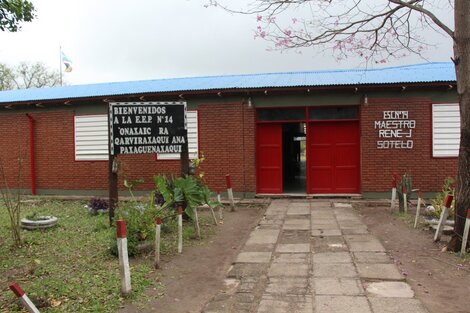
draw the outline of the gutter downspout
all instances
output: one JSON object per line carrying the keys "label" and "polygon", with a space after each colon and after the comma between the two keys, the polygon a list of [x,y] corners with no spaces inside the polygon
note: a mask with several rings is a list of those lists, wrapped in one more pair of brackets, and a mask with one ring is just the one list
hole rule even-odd
{"label": "gutter downspout", "polygon": [[29,127],[30,157],[30,162],[31,182],[31,191],[32,195],[36,195],[36,187],[35,166],[35,159],[34,138],[34,121],[33,117],[29,114],[26,114],[29,120]]}

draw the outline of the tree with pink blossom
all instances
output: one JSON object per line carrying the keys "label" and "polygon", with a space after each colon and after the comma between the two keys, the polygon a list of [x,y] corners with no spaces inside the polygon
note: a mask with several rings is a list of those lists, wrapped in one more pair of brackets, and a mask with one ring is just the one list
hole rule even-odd
{"label": "tree with pink blossom", "polygon": [[[368,64],[372,62],[379,64],[386,63],[395,58],[402,58],[412,54],[421,55],[430,43],[421,36],[422,32],[431,29],[452,39],[454,55],[452,59],[455,67],[460,108],[461,129],[456,196],[455,230],[451,241],[448,245],[449,250],[456,251],[460,249],[465,222],[466,212],[470,207],[470,25],[470,0],[253,0],[243,8],[237,10],[233,1],[223,0],[209,0],[208,6],[214,6],[235,13],[255,15],[256,21],[255,38],[265,40],[270,43],[270,49],[275,50],[291,49],[300,51],[305,48],[318,46],[331,53],[337,61],[341,61],[353,56],[361,58]],[[438,16],[438,10],[446,9],[454,12],[454,25],[448,25]]]}

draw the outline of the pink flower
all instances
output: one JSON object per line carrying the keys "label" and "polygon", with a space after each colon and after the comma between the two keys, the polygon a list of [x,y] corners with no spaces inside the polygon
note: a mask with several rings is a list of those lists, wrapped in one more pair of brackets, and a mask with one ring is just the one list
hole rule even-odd
{"label": "pink flower", "polygon": [[256,19],[258,22],[262,21],[262,16],[258,15],[257,15]]}
{"label": "pink flower", "polygon": [[293,25],[294,24],[299,20],[296,18],[292,18]]}
{"label": "pink flower", "polygon": [[285,32],[286,36],[289,36],[290,37],[292,33],[291,30],[286,30]]}

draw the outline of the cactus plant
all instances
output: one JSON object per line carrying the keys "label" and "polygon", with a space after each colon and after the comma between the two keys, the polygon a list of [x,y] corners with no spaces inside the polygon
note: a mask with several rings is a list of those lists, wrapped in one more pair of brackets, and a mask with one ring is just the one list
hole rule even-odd
{"label": "cactus plant", "polygon": [[407,202],[411,202],[410,201],[412,190],[412,176],[406,173],[398,180],[396,180],[396,188],[399,201],[399,211],[400,213],[404,213],[404,194],[408,195],[407,196]]}

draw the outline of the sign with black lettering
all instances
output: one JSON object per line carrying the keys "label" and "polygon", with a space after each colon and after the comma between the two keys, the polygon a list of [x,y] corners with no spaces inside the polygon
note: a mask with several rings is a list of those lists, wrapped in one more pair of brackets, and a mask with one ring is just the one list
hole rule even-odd
{"label": "sign with black lettering", "polygon": [[117,102],[115,103],[110,103],[110,129],[111,151],[111,155],[126,154],[165,153],[182,153],[183,145],[187,144],[186,102]]}

